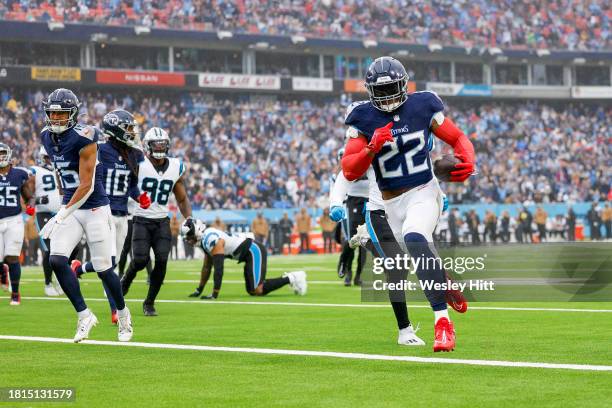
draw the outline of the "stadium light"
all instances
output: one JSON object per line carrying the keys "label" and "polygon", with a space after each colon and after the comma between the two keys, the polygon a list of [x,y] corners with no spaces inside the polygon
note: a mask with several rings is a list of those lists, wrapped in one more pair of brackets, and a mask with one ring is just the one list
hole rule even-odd
{"label": "stadium light", "polygon": [[298,35],[294,35],[290,37],[293,44],[297,44],[304,43],[306,42],[306,38],[303,36]]}
{"label": "stadium light", "polygon": [[363,40],[363,46],[366,48],[371,48],[376,47],[378,46],[378,42],[375,40]]}
{"label": "stadium light", "polygon": [[428,49],[432,52],[440,51],[444,48],[439,44],[432,43],[434,44],[428,44]]}
{"label": "stadium light", "polygon": [[233,37],[233,33],[229,31],[218,31],[217,34],[217,38],[218,36],[219,40],[230,39]]}
{"label": "stadium light", "polygon": [[136,35],[146,35],[150,34],[151,31],[150,27],[144,26],[135,26],[134,29]]}
{"label": "stadium light", "polygon": [[587,59],[580,57],[573,59],[573,63],[577,65],[585,64]]}
{"label": "stadium light", "polygon": [[65,27],[63,23],[61,22],[53,21],[49,21],[48,24],[48,29],[51,31],[60,31],[64,29]]}
{"label": "stadium light", "polygon": [[539,58],[540,57],[549,56],[551,54],[549,50],[547,49],[539,49],[535,51]]}

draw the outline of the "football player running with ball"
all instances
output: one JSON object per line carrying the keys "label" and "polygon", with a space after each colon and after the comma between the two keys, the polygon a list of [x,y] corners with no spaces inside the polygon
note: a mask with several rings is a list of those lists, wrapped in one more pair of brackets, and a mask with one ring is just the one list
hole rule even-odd
{"label": "football player running with ball", "polygon": [[77,331],[74,337],[76,343],[88,338],[91,329],[98,321],[95,315],[89,310],[81,293],[78,281],[69,264],[69,256],[84,234],[90,250],[93,268],[104,283],[116,305],[119,319],[118,326],[118,341],[129,341],[133,334],[130,312],[125,304],[119,279],[113,270],[114,241],[111,212],[107,195],[104,189],[103,171],[98,161],[98,132],[92,127],[79,125],[77,121],[80,103],[74,93],[67,89],[60,88],[52,92],[43,102],[47,126],[43,130],[41,136],[42,145],[50,156],[60,180],[63,193],[63,203],[56,215],[47,222],[40,232],[41,239],[50,239],[50,254],[49,261],[64,292],[70,300],[78,315]]}
{"label": "football player running with ball", "polygon": [[0,267],[3,268],[3,261],[8,267],[12,292],[9,304],[15,306],[20,304],[20,297],[19,286],[21,274],[21,267],[19,260],[24,238],[24,225],[22,215],[21,196],[26,203],[33,197],[34,189],[34,179],[30,178],[31,173],[25,169],[12,166],[12,149],[4,143],[0,143]]}
{"label": "football player running with ball", "polygon": [[168,157],[170,145],[170,139],[166,131],[158,127],[153,127],[147,131],[143,140],[143,147],[147,157],[140,163],[138,171],[138,187],[142,193],[140,200],[141,206],[135,210],[133,219],[132,248],[133,258],[122,280],[123,293],[127,294],[137,272],[143,269],[149,261],[149,253],[152,248],[156,259],[150,277],[150,283],[147,296],[143,304],[143,312],[145,316],[157,316],[154,303],[164,281],[171,244],[171,234],[168,204],[171,193],[174,193],[180,212],[186,220],[191,221],[191,206],[186,191],[184,181],[186,168],[182,160]]}
{"label": "football player running with ball", "polygon": [[295,294],[305,295],[307,290],[306,274],[304,271],[286,272],[280,278],[266,279],[267,263],[267,253],[264,245],[246,236],[236,236],[214,228],[208,227],[200,221],[186,220],[181,227],[181,234],[186,241],[203,249],[205,255],[201,273],[200,285],[190,297],[199,297],[209,279],[214,266],[213,280],[214,284],[212,294],[201,296],[201,299],[217,299],[221,288],[224,271],[224,261],[226,257],[236,260],[240,263],[245,262],[244,273],[246,291],[252,296],[263,296],[288,284],[293,288]]}
{"label": "football player running with ball", "polygon": [[[373,165],[377,183],[382,194],[386,216],[396,240],[405,244],[414,259],[422,258],[423,262],[419,262],[416,272],[420,281],[438,284],[446,283],[445,273],[433,246],[433,232],[443,209],[443,196],[433,172],[428,146],[432,133],[452,147],[456,158],[460,160],[451,174],[451,182],[463,182],[474,172],[475,154],[471,142],[452,121],[444,116],[444,105],[437,95],[431,92],[416,92],[409,95],[406,90],[408,78],[405,68],[400,62],[390,57],[380,57],[371,64],[366,74],[365,85],[370,101],[354,103],[349,107],[345,121],[350,136],[345,149],[342,166],[345,177],[349,180],[359,179]],[[452,351],[455,347],[455,330],[448,314],[445,290],[436,290],[432,288],[424,291],[435,314],[434,351]]]}

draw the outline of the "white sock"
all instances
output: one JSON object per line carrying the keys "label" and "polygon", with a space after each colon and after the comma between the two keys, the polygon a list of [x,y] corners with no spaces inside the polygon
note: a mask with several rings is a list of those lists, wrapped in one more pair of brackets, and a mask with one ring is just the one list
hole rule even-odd
{"label": "white sock", "polygon": [[449,314],[448,313],[448,309],[443,309],[445,310],[435,311],[434,312],[435,318],[435,322],[436,324],[438,320],[443,317],[447,318],[450,322]]}
{"label": "white sock", "polygon": [[123,308],[125,309],[117,310],[118,314],[120,317],[124,317],[128,315],[129,312],[127,307]]}
{"label": "white sock", "polygon": [[79,318],[80,319],[88,317],[91,313],[90,309],[87,308],[80,312],[77,312],[77,314]]}

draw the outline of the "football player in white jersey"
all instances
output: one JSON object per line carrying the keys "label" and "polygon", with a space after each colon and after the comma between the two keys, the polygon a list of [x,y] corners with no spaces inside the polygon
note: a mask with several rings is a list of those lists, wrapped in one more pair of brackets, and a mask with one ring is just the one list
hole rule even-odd
{"label": "football player in white jersey", "polygon": [[214,273],[213,277],[214,285],[212,294],[201,296],[201,299],[217,299],[222,285],[224,262],[226,257],[236,260],[240,263],[245,262],[244,275],[246,290],[251,296],[263,296],[288,284],[293,288],[295,294],[305,295],[307,290],[306,274],[304,271],[286,272],[280,278],[266,279],[267,263],[267,251],[263,244],[245,236],[236,236],[214,228],[208,227],[199,220],[186,220],[181,227],[181,234],[187,242],[204,250],[205,255],[201,273],[200,285],[190,297],[199,297],[209,279],[214,266]]}
{"label": "football player in white jersey", "polygon": [[191,223],[191,205],[188,198],[184,182],[186,167],[181,159],[168,157],[170,139],[166,131],[158,127],[153,127],[147,131],[143,140],[143,147],[147,157],[139,164],[138,177],[138,189],[150,199],[150,204],[147,208],[136,208],[133,216],[132,251],[133,258],[122,280],[123,293],[127,294],[131,284],[137,273],[146,266],[150,259],[149,250],[153,249],[155,258],[147,296],[143,304],[143,312],[145,316],[157,316],[154,303],[165,277],[168,258],[171,247],[171,236],[168,204],[171,194],[174,193],[180,212]]}
{"label": "football player in white jersey", "polygon": [[[34,174],[35,182],[35,205],[36,227],[39,232],[49,220],[59,211],[62,200],[55,172],[51,160],[44,147],[45,146],[41,146],[36,159],[37,165],[30,167],[30,171]],[[49,262],[49,256],[50,240],[40,238],[40,245],[43,255],[43,267],[45,282],[45,287],[44,291],[46,296],[59,296],[63,293],[60,286],[52,284],[53,271]]]}

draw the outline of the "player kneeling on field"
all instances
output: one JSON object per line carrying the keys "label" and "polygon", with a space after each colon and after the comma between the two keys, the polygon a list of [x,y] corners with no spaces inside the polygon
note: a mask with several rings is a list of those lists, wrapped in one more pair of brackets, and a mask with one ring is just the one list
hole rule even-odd
{"label": "player kneeling on field", "polygon": [[204,250],[204,261],[201,273],[200,285],[189,297],[196,297],[200,296],[210,276],[214,265],[214,286],[212,295],[203,295],[201,299],[217,299],[220,291],[223,277],[224,260],[226,257],[236,260],[240,263],[245,262],[244,275],[247,292],[253,296],[263,296],[286,285],[290,284],[296,294],[305,296],[307,289],[306,273],[304,271],[286,272],[281,278],[265,279],[267,264],[267,255],[265,247],[260,243],[250,238],[234,236],[218,229],[208,227],[199,220],[188,219],[181,225],[181,234],[186,241],[193,245],[197,245]]}

